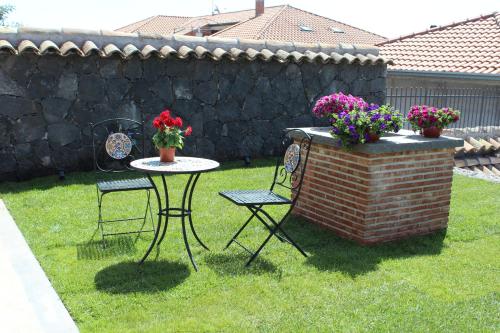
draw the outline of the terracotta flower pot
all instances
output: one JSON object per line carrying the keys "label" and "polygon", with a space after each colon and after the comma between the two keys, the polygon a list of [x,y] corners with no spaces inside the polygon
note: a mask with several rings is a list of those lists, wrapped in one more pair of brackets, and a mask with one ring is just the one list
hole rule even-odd
{"label": "terracotta flower pot", "polygon": [[165,162],[163,163],[169,162],[173,162],[175,159],[175,152],[176,148],[175,147],[171,147],[165,148],[167,147],[161,147],[163,148],[159,148],[160,156],[160,162]]}
{"label": "terracotta flower pot", "polygon": [[433,127],[424,128],[422,129],[421,133],[424,137],[433,138],[439,138],[442,132],[442,128],[437,128],[439,127],[431,126]]}
{"label": "terracotta flower pot", "polygon": [[369,132],[367,135],[367,141],[365,142],[369,143],[373,143],[379,141],[380,137],[380,135],[376,133]]}

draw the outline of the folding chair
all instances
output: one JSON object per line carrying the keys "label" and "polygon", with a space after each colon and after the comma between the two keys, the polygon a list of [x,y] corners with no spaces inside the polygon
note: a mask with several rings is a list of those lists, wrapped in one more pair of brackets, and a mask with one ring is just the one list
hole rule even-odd
{"label": "folding chair", "polygon": [[[129,234],[140,234],[144,232],[155,232],[150,200],[150,190],[155,189],[149,179],[144,177],[140,178],[129,178],[109,177],[110,174],[122,173],[126,171],[133,171],[130,167],[130,162],[137,158],[143,158],[145,149],[144,134],[144,123],[130,119],[122,118],[115,118],[102,121],[95,124],[90,124],[93,148],[94,168],[97,176],[96,183],[98,211],[98,229],[100,229],[103,241],[105,236]],[[137,191],[140,190],[146,191],[146,206],[144,216],[107,220],[103,219],[102,209],[104,196],[110,193],[128,191]],[[107,223],[124,222],[136,221],[143,220],[142,224],[139,230],[121,232],[105,233],[103,225]],[[152,229],[143,230],[147,219],[148,213],[150,217],[152,225]]]}
{"label": "folding chair", "polygon": [[[307,164],[312,137],[303,131],[298,129],[293,129],[286,132],[282,141],[282,151],[280,156],[277,161],[273,181],[269,190],[235,190],[218,192],[221,196],[229,200],[239,206],[244,206],[250,211],[251,215],[243,225],[236,233],[228,243],[225,248],[226,249],[234,242],[252,255],[246,264],[247,267],[258,255],[271,238],[274,236],[283,242],[287,242],[294,246],[303,256],[308,256],[291,237],[283,230],[283,226],[287,218],[293,209],[299,197],[305,171]],[[256,252],[252,252],[237,240],[238,236],[253,219],[256,218],[268,229],[269,234],[257,250]],[[289,205],[290,207],[278,223],[270,214],[265,211],[263,207],[271,205]],[[281,186],[291,191],[291,199],[286,198],[274,192],[275,186]],[[295,143],[292,137],[292,133],[295,139]],[[284,160],[282,157],[284,152]]]}

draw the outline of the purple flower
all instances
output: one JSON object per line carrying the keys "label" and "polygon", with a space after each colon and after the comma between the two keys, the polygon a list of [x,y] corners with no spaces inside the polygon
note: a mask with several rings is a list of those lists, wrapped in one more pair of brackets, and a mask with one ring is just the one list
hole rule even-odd
{"label": "purple flower", "polygon": [[380,125],[380,129],[383,130],[387,127],[385,123],[383,123]]}
{"label": "purple flower", "polygon": [[349,127],[348,127],[350,132],[353,133],[357,132],[356,131],[356,130],[355,126],[351,125],[349,125]]}
{"label": "purple flower", "polygon": [[373,115],[370,120],[372,121],[370,122],[376,122],[381,117],[380,114],[377,113]]}
{"label": "purple flower", "polygon": [[370,104],[366,110],[367,111],[372,111],[378,109],[380,106],[377,104],[371,103],[373,104]]}
{"label": "purple flower", "polygon": [[389,121],[391,121],[392,118],[391,115],[387,114],[384,116],[384,120]]}

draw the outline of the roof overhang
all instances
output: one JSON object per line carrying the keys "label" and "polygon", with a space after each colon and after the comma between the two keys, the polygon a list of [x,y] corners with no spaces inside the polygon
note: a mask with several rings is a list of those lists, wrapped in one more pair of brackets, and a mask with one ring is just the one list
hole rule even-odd
{"label": "roof overhang", "polygon": [[456,72],[434,71],[427,71],[405,70],[394,70],[388,69],[388,74],[395,76],[403,76],[424,77],[428,77],[451,78],[460,79],[481,80],[500,81],[500,74],[492,74],[474,73]]}

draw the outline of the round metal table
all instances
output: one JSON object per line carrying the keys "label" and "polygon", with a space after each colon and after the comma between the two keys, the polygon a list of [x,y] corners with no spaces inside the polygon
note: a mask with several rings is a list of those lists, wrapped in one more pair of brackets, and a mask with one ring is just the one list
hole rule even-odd
{"label": "round metal table", "polygon": [[[192,232],[199,244],[207,250],[209,250],[207,246],[203,243],[197,234],[194,227],[192,217],[192,198],[197,181],[202,173],[211,171],[219,167],[219,163],[215,161],[207,159],[191,157],[175,157],[174,162],[163,163],[159,161],[159,157],[154,157],[150,158],[140,159],[131,162],[130,166],[137,171],[144,172],[153,185],[158,203],[158,219],[157,226],[153,240],[145,254],[139,263],[143,263],[156,245],[158,249],[164,238],[167,230],[169,218],[174,217],[180,218],[182,223],[182,230],[185,247],[191,261],[195,269],[198,270],[197,265],[192,255],[188,241],[186,230],[186,218],[187,218]],[[167,183],[164,176],[169,174],[190,174],[189,178],[184,189],[181,207],[170,207]],[[163,208],[162,202],[158,188],[152,178],[151,174],[160,174],[163,183],[165,208]],[[160,231],[162,223],[162,217],[165,217],[165,222],[160,237]]]}

